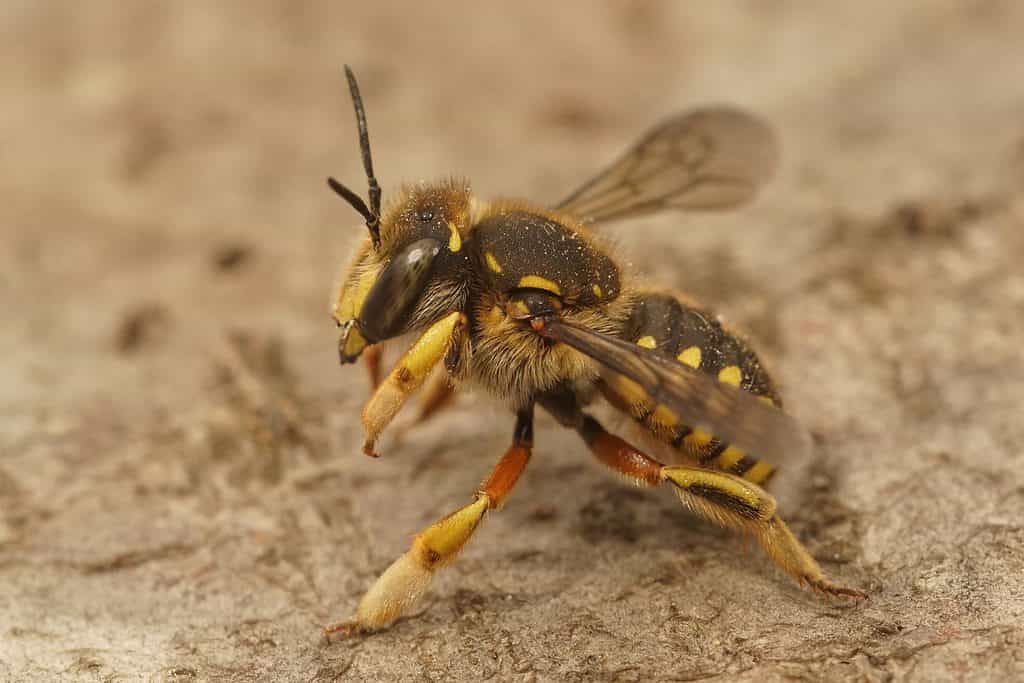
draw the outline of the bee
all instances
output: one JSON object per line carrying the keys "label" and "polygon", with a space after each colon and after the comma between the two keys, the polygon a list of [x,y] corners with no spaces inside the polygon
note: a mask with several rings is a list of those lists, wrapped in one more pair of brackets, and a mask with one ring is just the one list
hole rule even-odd
{"label": "bee", "polygon": [[[749,202],[774,172],[778,150],[772,130],[756,117],[732,107],[703,108],[676,115],[650,130],[617,161],[558,204],[549,207],[518,200],[485,201],[472,194],[468,182],[453,180],[409,186],[382,212],[380,186],[374,174],[364,107],[352,69],[345,67],[369,189],[367,201],[331,177],[327,184],[363,217],[368,234],[341,278],[332,314],[340,328],[339,355],[343,365],[365,355],[377,387],[362,413],[366,455],[377,456],[376,441],[414,391],[426,382],[426,413],[435,412],[457,388],[475,387],[502,399],[516,415],[511,444],[468,503],[418,533],[409,550],[388,567],[363,597],[351,619],[325,627],[328,635],[366,633],[386,628],[421,599],[436,572],[455,558],[488,513],[501,507],[532,457],[535,406],[551,414],[559,424],[576,431],[597,461],[643,486],[669,486],[691,512],[713,523],[752,536],[775,564],[802,584],[833,597],[864,598],[863,592],[831,582],[776,512],[776,501],[763,487],[775,471],[770,461],[810,448],[807,432],[785,411],[774,383],[749,342],[703,307],[680,295],[633,281],[594,226],[662,211],[730,208]],[[587,410],[601,400],[629,416],[657,440],[678,451],[680,464],[664,464],[609,431]],[[380,343],[411,332],[418,336],[383,381],[379,381]]]}

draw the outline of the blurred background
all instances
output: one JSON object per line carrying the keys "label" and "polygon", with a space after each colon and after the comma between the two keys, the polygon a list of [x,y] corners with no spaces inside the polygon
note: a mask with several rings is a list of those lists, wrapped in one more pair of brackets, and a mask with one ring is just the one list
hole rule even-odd
{"label": "blurred background", "polygon": [[[0,350],[0,678],[143,678],[189,680],[436,678],[644,679],[661,677],[998,678],[1020,674],[1022,591],[1020,345],[1024,324],[1024,203],[1024,6],[1009,0],[831,3],[818,5],[772,0],[707,3],[627,2],[411,3],[389,2],[10,2],[0,10],[0,303],[7,309]],[[535,461],[514,497],[440,582],[423,615],[373,639],[327,647],[319,639],[318,624],[344,616],[417,528],[464,502],[506,444],[512,421],[500,410],[463,399],[439,421],[384,445],[380,462],[359,456],[358,412],[369,390],[361,368],[338,369],[329,303],[335,280],[361,230],[357,215],[324,188],[329,173],[361,191],[363,178],[342,66],[348,62],[360,78],[384,201],[403,183],[455,175],[471,178],[476,193],[555,202],[615,156],[655,121],[687,107],[719,101],[745,106],[776,126],[785,158],[778,177],[753,206],[731,214],[661,216],[607,229],[638,273],[693,294],[748,329],[781,378],[792,409],[819,437],[818,461],[783,464],[779,497],[796,530],[831,574],[876,594],[869,606],[848,611],[800,592],[761,561],[742,557],[736,540],[687,518],[669,496],[631,490],[591,465],[577,440],[544,421]]]}

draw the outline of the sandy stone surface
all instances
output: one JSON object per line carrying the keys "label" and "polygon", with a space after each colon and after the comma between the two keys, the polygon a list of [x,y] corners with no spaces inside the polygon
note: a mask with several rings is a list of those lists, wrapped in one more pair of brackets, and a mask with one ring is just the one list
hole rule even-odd
{"label": "sandy stone surface", "polygon": [[[523,2],[519,3],[257,2],[12,2],[0,8],[0,298],[5,320],[0,351],[0,679],[18,681],[638,680],[1009,680],[1024,677],[1024,362],[1024,4],[1010,0],[830,3]],[[381,460],[361,456],[358,412],[369,388],[361,368],[338,368],[328,301],[338,270],[360,232],[355,215],[323,187],[327,173],[361,186],[353,123],[340,73],[347,61],[361,76],[385,196],[405,181],[465,174],[479,193],[556,201],[663,115],[700,103],[729,101],[757,111],[777,128],[785,155],[779,175],[756,205],[729,215],[669,215],[608,228],[623,258],[652,280],[692,292],[750,331],[778,372],[791,408],[818,437],[812,462],[784,462],[774,489],[793,528],[831,575],[872,594],[863,606],[834,604],[802,591],[731,536],[690,518],[669,492],[637,490],[594,465],[576,437],[541,419],[534,460],[504,511],[494,514],[415,616],[377,636],[327,645],[320,624],[347,616],[373,578],[406,547],[412,532],[468,500],[511,436],[511,415],[468,395],[435,422],[381,443]]]}

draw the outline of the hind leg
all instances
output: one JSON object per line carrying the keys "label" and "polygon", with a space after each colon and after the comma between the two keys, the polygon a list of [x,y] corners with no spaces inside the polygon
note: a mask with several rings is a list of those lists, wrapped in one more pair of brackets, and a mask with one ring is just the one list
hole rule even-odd
{"label": "hind leg", "polygon": [[759,486],[736,475],[697,467],[667,466],[641,452],[622,439],[606,431],[598,421],[564,400],[542,400],[542,404],[562,423],[578,431],[595,457],[604,465],[642,485],[655,486],[664,483],[671,484],[681,502],[693,513],[716,524],[747,534],[755,539],[773,562],[800,583],[830,595],[862,599],[867,597],[864,592],[831,582],[819,566],[776,513],[776,500]]}

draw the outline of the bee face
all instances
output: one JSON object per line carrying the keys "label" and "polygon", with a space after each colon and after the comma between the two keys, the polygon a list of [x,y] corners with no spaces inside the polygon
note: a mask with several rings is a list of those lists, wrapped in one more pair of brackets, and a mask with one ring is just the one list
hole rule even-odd
{"label": "bee face", "polygon": [[435,185],[422,185],[407,189],[381,219],[378,240],[366,239],[354,262],[343,276],[334,307],[334,318],[343,330],[338,352],[343,363],[354,361],[367,345],[386,340],[429,324],[460,305],[468,287],[468,258],[462,244],[470,222],[470,193],[466,183],[449,182]]}

